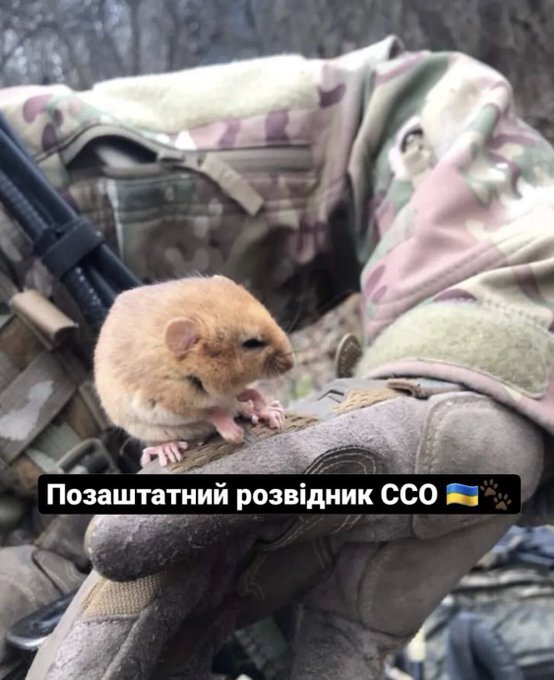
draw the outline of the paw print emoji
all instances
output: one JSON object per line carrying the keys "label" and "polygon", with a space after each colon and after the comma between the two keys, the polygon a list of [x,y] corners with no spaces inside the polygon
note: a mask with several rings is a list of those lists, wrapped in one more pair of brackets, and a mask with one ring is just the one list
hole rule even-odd
{"label": "paw print emoji", "polygon": [[485,497],[492,496],[496,495],[498,486],[498,484],[492,478],[489,480],[485,480],[481,486],[480,485],[480,490],[483,492]]}
{"label": "paw print emoji", "polygon": [[512,503],[507,494],[497,493],[492,501],[495,503],[495,509],[498,510],[504,510],[504,511],[508,510],[508,506]]}

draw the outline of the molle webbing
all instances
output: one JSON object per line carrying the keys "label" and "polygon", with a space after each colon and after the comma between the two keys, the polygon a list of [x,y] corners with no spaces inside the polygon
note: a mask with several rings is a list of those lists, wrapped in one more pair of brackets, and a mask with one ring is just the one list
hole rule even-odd
{"label": "molle webbing", "polygon": [[14,292],[7,280],[1,279],[0,290],[3,304],[0,313],[0,483],[20,494],[33,495],[38,475],[44,472],[62,472],[65,460],[75,461],[74,451],[84,450],[83,443],[88,441],[96,449],[102,446],[97,437],[107,426],[96,401],[87,370],[64,345],[64,339],[76,325],[36,291]]}
{"label": "molle webbing", "polygon": [[[171,471],[182,473],[194,468],[201,467],[212,461],[217,460],[236,451],[240,445],[228,443],[217,436],[200,445],[191,447],[181,461],[171,466]],[[317,423],[318,419],[308,415],[296,414],[288,411],[283,429],[275,430],[271,429],[264,423],[254,425],[249,428],[245,436],[245,443],[259,441],[275,435],[306,428]]]}

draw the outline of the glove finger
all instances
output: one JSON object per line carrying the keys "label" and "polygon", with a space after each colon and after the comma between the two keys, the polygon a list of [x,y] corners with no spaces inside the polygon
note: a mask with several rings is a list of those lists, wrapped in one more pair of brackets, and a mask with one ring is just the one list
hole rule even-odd
{"label": "glove finger", "polygon": [[123,584],[106,580],[93,571],[88,577],[54,631],[42,645],[27,676],[28,680],[136,680],[148,680],[159,656],[169,638],[178,628],[182,620],[191,611],[206,588],[208,575],[197,569],[185,574],[168,571]]}
{"label": "glove finger", "polygon": [[[226,599],[235,582],[239,564],[243,558],[245,545],[240,545],[235,552],[207,551],[202,560],[186,569],[179,564],[150,576],[123,583],[108,580],[93,571],[80,589],[53,633],[41,647],[28,676],[29,680],[146,680],[175,676],[170,674],[172,660],[176,654],[187,670],[185,677],[203,680],[209,671],[214,651],[232,631],[236,618],[236,601]],[[165,667],[164,673],[155,669],[158,664]]]}
{"label": "glove finger", "polygon": [[[413,459],[419,433],[419,423],[425,404],[410,397],[400,397],[387,402],[376,404],[373,408],[354,411],[319,422],[314,416],[288,416],[284,431],[275,431],[262,424],[250,429],[250,445],[241,447],[192,471],[188,474],[288,474],[309,472],[324,473],[372,474],[393,469],[396,473],[413,472]],[[90,525],[86,539],[87,547],[94,566],[103,575],[114,580],[129,580],[155,572],[174,562],[197,559],[202,550],[211,545],[232,542],[239,533],[251,536],[252,543],[257,539],[274,542],[297,518],[298,514],[264,515],[215,515],[193,515],[97,516]],[[177,473],[184,467],[180,463],[165,471],[153,463],[144,472]],[[406,432],[391,441],[391,430],[401,422]],[[331,515],[329,527],[343,526],[344,520]],[[322,534],[328,529],[326,522],[318,518],[317,533]],[[266,438],[251,442],[255,435]]]}
{"label": "glove finger", "polygon": [[[356,680],[360,678],[376,679],[384,677],[384,662],[389,650],[378,636],[371,636],[358,622],[346,620],[339,616],[311,608],[304,608],[302,620],[295,642],[296,651],[290,680],[334,680],[338,678],[346,680]],[[399,640],[391,648],[398,647],[408,640]]]}

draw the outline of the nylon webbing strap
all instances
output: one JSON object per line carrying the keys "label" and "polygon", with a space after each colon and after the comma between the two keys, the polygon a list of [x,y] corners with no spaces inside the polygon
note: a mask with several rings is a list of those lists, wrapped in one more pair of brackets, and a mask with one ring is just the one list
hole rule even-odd
{"label": "nylon webbing strap", "polygon": [[17,377],[19,373],[17,368],[6,354],[0,351],[0,393],[10,385]]}
{"label": "nylon webbing strap", "polygon": [[98,437],[110,426],[101,412],[89,379],[89,370],[65,344],[64,340],[77,326],[54,305],[37,291],[29,290],[21,292],[0,272],[0,301],[4,310],[0,327],[0,485],[24,496],[34,496],[38,477],[41,473],[69,471],[85,456],[111,461],[111,456]]}
{"label": "nylon webbing strap", "polygon": [[78,324],[64,314],[52,302],[35,290],[25,290],[12,296],[9,305],[13,312],[28,325],[32,332],[37,335],[41,343],[46,349],[51,350],[60,345],[66,337],[77,330]]}
{"label": "nylon webbing strap", "polygon": [[75,392],[76,387],[55,357],[47,352],[42,352],[0,395],[0,464],[9,465],[52,420],[61,410]]}
{"label": "nylon webbing strap", "polygon": [[2,351],[19,372],[25,369],[44,349],[38,339],[25,324],[22,320],[13,315],[0,330],[0,353]]}

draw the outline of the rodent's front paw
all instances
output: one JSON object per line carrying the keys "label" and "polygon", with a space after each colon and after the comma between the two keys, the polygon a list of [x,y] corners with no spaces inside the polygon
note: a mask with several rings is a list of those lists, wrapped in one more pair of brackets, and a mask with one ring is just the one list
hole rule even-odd
{"label": "rodent's front paw", "polygon": [[256,410],[252,401],[250,400],[242,404],[239,411],[239,415],[245,419],[253,422],[257,422]]}
{"label": "rodent's front paw", "polygon": [[242,442],[244,437],[244,430],[233,420],[231,420],[227,423],[225,423],[218,428],[220,435],[228,442],[237,444]]}
{"label": "rodent's front paw", "polygon": [[181,451],[185,451],[188,447],[188,443],[184,441],[173,441],[162,444],[144,448],[140,461],[142,468],[151,461],[153,457],[158,456],[158,461],[161,467],[167,466],[168,462],[177,462],[182,459],[182,455]]}
{"label": "rodent's front paw", "polygon": [[284,425],[285,421],[285,416],[284,409],[281,405],[279,401],[274,401],[266,408],[267,416],[267,422],[271,428],[276,428],[280,429]]}
{"label": "rodent's front paw", "polygon": [[260,409],[253,408],[249,414],[250,418],[254,424],[258,423],[260,421],[265,421],[270,428],[280,429],[284,424],[285,420],[284,409],[278,401],[272,401],[269,405],[265,405]]}

